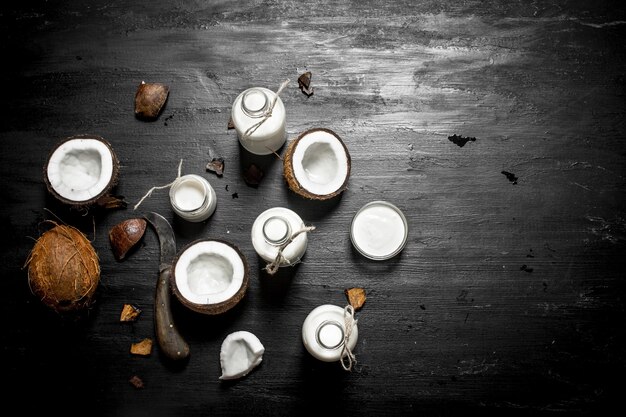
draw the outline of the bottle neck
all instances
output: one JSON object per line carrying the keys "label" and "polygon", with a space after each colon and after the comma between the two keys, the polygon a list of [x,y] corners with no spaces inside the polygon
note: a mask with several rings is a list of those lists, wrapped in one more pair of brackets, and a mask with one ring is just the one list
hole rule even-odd
{"label": "bottle neck", "polygon": [[328,320],[321,323],[316,330],[316,340],[319,345],[324,348],[330,350],[338,349],[344,342],[344,329],[342,324],[333,320]]}
{"label": "bottle neck", "polygon": [[289,223],[283,216],[272,216],[265,221],[262,228],[263,237],[267,243],[275,246],[279,246],[287,242],[291,235],[291,228]]}
{"label": "bottle neck", "polygon": [[248,116],[254,118],[258,118],[264,116],[265,112],[269,109],[270,101],[266,93],[262,89],[258,88],[252,88],[245,92],[242,98],[241,104],[243,112]]}

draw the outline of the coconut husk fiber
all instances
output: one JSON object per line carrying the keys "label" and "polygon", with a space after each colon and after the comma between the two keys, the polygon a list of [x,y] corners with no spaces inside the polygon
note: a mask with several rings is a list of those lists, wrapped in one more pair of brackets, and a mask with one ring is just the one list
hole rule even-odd
{"label": "coconut husk fiber", "polygon": [[97,253],[85,235],[76,228],[65,225],[59,225],[55,223],[55,227],[42,234],[33,247],[25,265],[28,266],[28,281],[31,291],[43,304],[60,313],[77,312],[91,306],[100,278],[100,267]]}

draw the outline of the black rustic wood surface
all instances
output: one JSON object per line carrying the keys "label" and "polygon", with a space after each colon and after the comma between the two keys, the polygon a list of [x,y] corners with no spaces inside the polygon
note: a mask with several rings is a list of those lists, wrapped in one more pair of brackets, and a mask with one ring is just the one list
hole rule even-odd
{"label": "black rustic wood surface", "polygon": [[[492,1],[219,1],[27,0],[3,3],[0,18],[2,69],[0,188],[1,279],[3,407],[86,415],[290,415],[332,412],[337,415],[422,414],[600,414],[623,397],[625,362],[625,130],[626,9],[622,2],[557,0],[528,2]],[[152,305],[160,258],[157,237],[149,228],[140,247],[123,262],[115,262],[107,237],[110,227],[145,210],[160,212],[174,224],[179,248],[196,238],[223,238],[239,246],[251,263],[251,286],[243,303],[221,317],[204,317],[174,303],[175,319],[191,347],[191,359],[181,367],[167,363],[156,350],[147,358],[129,355],[129,344],[154,335]],[[247,187],[240,172],[253,160],[240,149],[235,132],[226,130],[231,103],[242,89],[256,85],[276,89],[285,78],[292,82],[282,96],[287,109],[289,138],[313,126],[332,129],[344,139],[353,159],[349,188],[340,199],[323,204],[303,200],[285,187],[280,160],[273,156],[255,161],[266,169],[259,188]],[[83,320],[68,320],[49,311],[30,293],[23,265],[35,240],[56,217],[79,228],[92,240],[101,260],[102,276],[95,305]],[[97,133],[110,141],[122,164],[118,192],[130,203],[126,210],[74,212],[57,203],[45,190],[41,169],[52,146],[64,136]],[[368,298],[359,318],[358,363],[352,373],[312,359],[301,344],[301,324],[310,310],[323,303],[345,306],[344,288],[365,287]],[[316,227],[303,263],[275,279],[264,277],[249,237],[255,215],[272,206],[288,206]],[[362,204],[381,199],[394,203],[404,211],[410,228],[407,246],[400,256],[385,262],[367,261],[351,248],[348,224]],[[207,222],[191,225],[175,219],[165,190],[156,191],[136,212],[131,208],[151,186],[172,182],[181,158],[184,172],[206,176],[218,194],[217,211]],[[219,350],[224,337],[237,329],[255,332],[267,349],[260,368],[237,382],[220,382]],[[172,88],[164,111],[154,123],[137,120],[133,113],[133,95],[141,80],[166,83]],[[118,323],[123,303],[134,303],[144,310],[136,324]],[[307,98],[297,87],[297,77],[310,69],[315,94]],[[222,179],[204,169],[213,156],[223,156],[227,165]],[[449,139],[453,134],[476,138],[462,146]],[[128,381],[136,374],[146,386],[137,390]]]}

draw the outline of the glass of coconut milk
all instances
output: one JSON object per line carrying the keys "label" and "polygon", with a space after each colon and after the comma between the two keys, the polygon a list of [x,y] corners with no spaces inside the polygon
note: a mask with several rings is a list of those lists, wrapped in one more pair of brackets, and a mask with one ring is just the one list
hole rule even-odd
{"label": "glass of coconut milk", "polygon": [[185,220],[192,222],[200,222],[206,220],[214,213],[216,206],[216,195],[214,190],[206,179],[198,175],[192,174],[179,177],[172,185],[169,193],[171,205],[175,213]]}
{"label": "glass of coconut milk", "polygon": [[351,241],[356,250],[364,256],[373,260],[384,260],[392,258],[402,251],[406,243],[408,235],[408,226],[406,218],[400,209],[391,203],[384,201],[373,201],[366,204],[357,212],[352,221],[351,226]]}

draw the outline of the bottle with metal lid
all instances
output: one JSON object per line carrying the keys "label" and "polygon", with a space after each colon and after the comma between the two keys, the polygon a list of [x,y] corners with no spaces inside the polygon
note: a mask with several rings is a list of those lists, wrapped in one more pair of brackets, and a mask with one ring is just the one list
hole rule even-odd
{"label": "bottle with metal lid", "polygon": [[185,220],[192,222],[200,222],[206,220],[214,213],[216,206],[216,195],[214,190],[208,181],[199,175],[189,174],[177,178],[171,186],[169,193],[171,205],[175,213]]}
{"label": "bottle with metal lid", "polygon": [[[352,355],[351,351],[355,348],[358,338],[358,331],[357,322],[351,315],[348,322],[352,324],[348,330],[346,326],[346,313],[344,309],[338,306],[329,304],[325,304],[317,307],[310,312],[303,323],[302,330],[302,338],[304,346],[311,355],[317,359],[326,362],[333,362],[338,361],[347,356]],[[346,341],[347,334],[347,345],[344,350],[344,345]]]}
{"label": "bottle with metal lid", "polygon": [[[271,262],[275,261],[280,248],[297,232],[306,226],[298,214],[291,210],[283,207],[275,207],[266,210],[259,215],[253,224],[251,232],[251,237],[254,249],[261,258],[267,262]],[[290,266],[295,264],[301,259],[305,252],[308,244],[308,238],[307,233],[300,233],[294,238],[292,242],[282,249],[282,259],[279,266]]]}
{"label": "bottle with metal lid", "polygon": [[254,154],[261,155],[268,155],[278,150],[286,142],[286,113],[284,105],[278,94],[266,88],[254,87],[246,90],[239,94],[232,105],[231,117],[240,142],[245,149]]}

